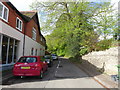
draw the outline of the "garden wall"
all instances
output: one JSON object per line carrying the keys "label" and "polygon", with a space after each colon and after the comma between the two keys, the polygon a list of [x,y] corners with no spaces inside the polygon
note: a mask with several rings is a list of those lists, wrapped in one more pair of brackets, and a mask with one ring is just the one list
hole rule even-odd
{"label": "garden wall", "polygon": [[120,47],[114,47],[107,50],[103,51],[95,51],[81,57],[83,58],[81,59],[88,60],[88,62],[89,62],[98,68],[99,68],[100,72],[101,70],[104,71],[104,73],[107,73],[109,75],[113,75],[118,74],[118,67],[117,69],[118,61],[118,56],[120,56],[120,54],[118,53],[120,49]]}

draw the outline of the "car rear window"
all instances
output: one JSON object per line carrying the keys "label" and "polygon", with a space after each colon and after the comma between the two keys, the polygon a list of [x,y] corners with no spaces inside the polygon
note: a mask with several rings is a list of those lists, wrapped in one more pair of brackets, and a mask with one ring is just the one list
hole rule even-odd
{"label": "car rear window", "polygon": [[34,57],[21,57],[18,61],[18,62],[25,63],[32,63],[37,62],[37,59]]}
{"label": "car rear window", "polygon": [[44,56],[45,59],[50,59],[50,56]]}

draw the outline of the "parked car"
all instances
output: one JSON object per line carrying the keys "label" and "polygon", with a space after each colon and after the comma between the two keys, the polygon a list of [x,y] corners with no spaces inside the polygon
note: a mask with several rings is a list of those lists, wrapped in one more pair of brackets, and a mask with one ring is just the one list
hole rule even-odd
{"label": "parked car", "polygon": [[58,58],[59,57],[55,54],[51,54],[53,60],[57,60]]}
{"label": "parked car", "polygon": [[24,56],[20,58],[16,63],[13,68],[13,75],[16,76],[40,76],[40,78],[43,78],[43,75],[45,71],[47,71],[48,66],[46,62],[42,59],[42,56]]}
{"label": "parked car", "polygon": [[46,63],[47,61],[47,63],[50,68],[53,64],[53,60],[51,56],[52,55],[46,55],[44,56]]}

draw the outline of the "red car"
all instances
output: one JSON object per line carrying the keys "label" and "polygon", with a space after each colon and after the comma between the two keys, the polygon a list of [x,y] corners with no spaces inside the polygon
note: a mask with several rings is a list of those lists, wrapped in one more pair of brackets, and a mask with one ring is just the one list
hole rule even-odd
{"label": "red car", "polygon": [[40,78],[43,78],[43,74],[46,70],[47,72],[48,65],[47,67],[47,63],[46,63],[44,58],[41,56],[24,56],[20,58],[14,66],[13,71],[13,75],[16,76],[40,76]]}

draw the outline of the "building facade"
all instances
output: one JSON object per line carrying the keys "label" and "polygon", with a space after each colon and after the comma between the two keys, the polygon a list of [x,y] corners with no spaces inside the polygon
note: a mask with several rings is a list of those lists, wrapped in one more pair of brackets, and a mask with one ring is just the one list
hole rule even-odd
{"label": "building facade", "polygon": [[3,72],[8,70],[9,71],[11,70],[15,62],[22,56],[28,56],[32,55],[43,56],[45,53],[46,40],[45,39],[41,33],[40,30],[40,26],[37,12],[35,11],[31,11],[21,12],[16,9],[12,4],[13,3],[7,2],[0,2],[0,71],[2,71]]}

